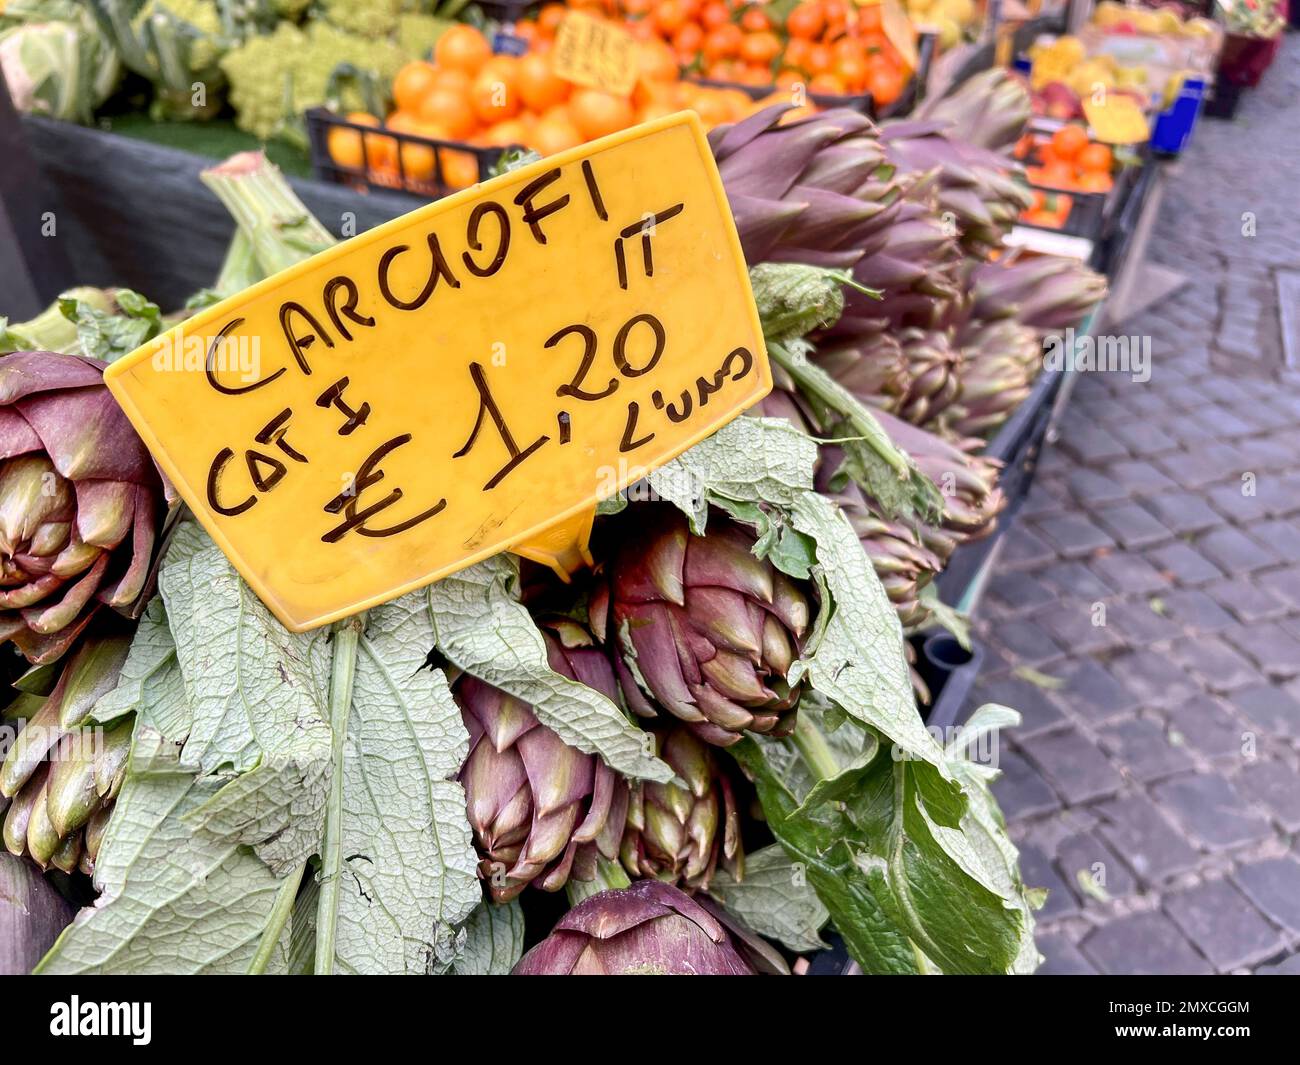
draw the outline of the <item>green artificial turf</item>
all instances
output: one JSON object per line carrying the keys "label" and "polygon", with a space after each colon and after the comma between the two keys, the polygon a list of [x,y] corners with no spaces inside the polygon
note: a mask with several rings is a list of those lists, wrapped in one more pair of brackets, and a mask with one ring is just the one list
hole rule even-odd
{"label": "green artificial turf", "polygon": [[252,135],[237,129],[229,119],[218,119],[206,122],[157,122],[140,113],[126,113],[99,120],[99,126],[121,135],[194,153],[215,159],[224,159],[237,152],[263,148],[269,158],[287,174],[298,177],[311,177],[310,159],[306,153],[282,141],[263,143]]}

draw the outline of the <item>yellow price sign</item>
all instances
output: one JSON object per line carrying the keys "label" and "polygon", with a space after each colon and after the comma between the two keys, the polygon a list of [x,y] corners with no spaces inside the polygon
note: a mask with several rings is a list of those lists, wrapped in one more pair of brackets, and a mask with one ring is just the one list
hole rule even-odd
{"label": "yellow price sign", "polygon": [[635,86],[638,68],[635,53],[635,42],[631,35],[619,26],[604,20],[575,11],[565,15],[558,28],[551,59],[554,72],[565,80],[619,95],[629,95]]}
{"label": "yellow price sign", "polygon": [[1104,91],[1095,96],[1089,95],[1082,100],[1085,117],[1097,141],[1110,144],[1131,144],[1146,142],[1150,136],[1149,124],[1139,104],[1133,97],[1123,93]]}
{"label": "yellow price sign", "polygon": [[771,390],[771,376],[743,256],[719,176],[697,115],[683,112],[571,150],[438,201],[337,246],[204,311],[108,368],[105,381],[177,489],[249,584],[287,627],[299,632],[374,606],[505,549],[568,570],[582,563],[595,506],[735,418]]}

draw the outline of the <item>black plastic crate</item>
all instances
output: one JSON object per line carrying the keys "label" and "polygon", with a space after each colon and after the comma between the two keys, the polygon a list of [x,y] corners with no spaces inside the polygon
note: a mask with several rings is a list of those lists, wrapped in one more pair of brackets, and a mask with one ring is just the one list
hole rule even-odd
{"label": "black plastic crate", "polygon": [[[385,125],[371,126],[353,122],[323,107],[308,110],[306,117],[313,171],[319,179],[361,190],[403,191],[436,199],[457,190],[446,178],[445,167],[452,153],[472,159],[480,182],[486,180],[509,147],[478,146],[458,141],[437,139],[393,129]],[[344,165],[334,160],[329,148],[330,137],[342,130],[350,131],[360,138],[366,165],[363,169]],[[428,159],[433,165],[428,173],[411,173],[410,158]],[[395,167],[386,173],[379,167],[385,154],[394,156]],[[390,142],[396,149],[385,147],[384,142]]]}
{"label": "black plastic crate", "polygon": [[998,484],[1007,499],[1007,505],[999,516],[994,532],[980,540],[961,545],[951,556],[947,565],[936,579],[935,585],[943,601],[954,606],[961,604],[997,543],[1011,525],[1032,484],[1051,419],[1055,397],[1064,378],[1063,371],[1045,369],[1035,382],[1030,393],[993,438],[982,454],[1003,462]]}

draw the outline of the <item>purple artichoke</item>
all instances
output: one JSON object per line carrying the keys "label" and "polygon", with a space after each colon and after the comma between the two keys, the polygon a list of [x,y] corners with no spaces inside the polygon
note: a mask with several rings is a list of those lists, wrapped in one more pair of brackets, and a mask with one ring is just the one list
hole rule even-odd
{"label": "purple artichoke", "polygon": [[738,816],[730,783],[718,768],[711,751],[686,728],[676,727],[655,736],[657,753],[675,772],[677,779],[666,783],[644,781],[633,784],[621,849],[622,862],[631,878],[653,878],[667,883],[684,884],[689,891],[707,890],[720,858],[733,875],[739,876],[743,858],[740,846]]}
{"label": "purple artichoke", "polygon": [[514,968],[513,975],[754,975],[754,971],[736,949],[722,924],[699,904],[674,887],[654,880],[642,880],[623,890],[604,891],[581,902],[562,917],[548,937],[529,951]]}
{"label": "purple artichoke", "polygon": [[800,690],[787,684],[786,675],[799,654],[810,622],[810,600],[796,582],[753,554],[754,535],[718,512],[710,516],[707,536],[692,536],[684,516],[673,507],[639,508],[640,523],[623,538],[608,566],[608,583],[597,587],[591,606],[593,628],[601,639],[616,643],[616,658],[627,704],[641,716],[656,716],[655,702],[680,719],[703,741],[724,747],[737,741],[745,730],[782,736],[792,731]]}
{"label": "purple artichoke", "polygon": [[[459,778],[466,791],[469,818],[481,856],[480,871],[498,902],[514,898],[531,882],[548,891],[560,890],[570,878],[591,879],[598,854],[615,860],[626,815],[627,785],[599,758],[567,746],[558,735],[540,723],[526,703],[474,677],[463,674],[453,691],[470,735],[470,751]],[[571,679],[580,681],[617,701],[618,687],[608,660],[582,627],[565,619],[544,623],[543,635],[551,668]]]}
{"label": "purple artichoke", "polygon": [[163,485],[146,448],[102,382],[103,362],[84,357],[43,351],[16,352],[0,358],[0,640],[11,640],[30,662],[43,663],[59,659],[103,604],[128,614],[146,586],[162,505]]}

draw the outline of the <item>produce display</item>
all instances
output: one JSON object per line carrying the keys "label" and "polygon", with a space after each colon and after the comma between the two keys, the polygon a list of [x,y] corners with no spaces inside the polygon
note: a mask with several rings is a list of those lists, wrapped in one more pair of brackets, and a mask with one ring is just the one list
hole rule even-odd
{"label": "produce display", "polygon": [[[1078,260],[1011,247],[1014,226],[1064,224],[1074,197],[1120,195],[1127,158],[1098,139],[1079,114],[1031,125],[1060,85],[1147,93],[1149,73],[1091,53],[1078,37],[1041,43],[1029,78],[988,69],[887,119],[806,96],[869,94],[879,109],[902,99],[912,75],[878,6],[825,0],[766,5],[718,0],[628,0],[542,5],[518,19],[404,1],[9,0],[0,46],[7,81],[28,86],[25,110],[88,121],[118,85],[162,121],[231,121],[256,138],[301,140],[318,107],[347,121],[324,125],[324,152],[354,187],[402,188],[466,213],[482,193],[459,248],[440,230],[375,255],[383,298],[408,311],[499,270],[511,240],[545,246],[557,211],[609,226],[620,287],[672,272],[654,230],[692,216],[669,206],[628,227],[601,195],[601,138],[689,109],[700,119],[690,134],[722,219],[755,345],[772,372],[770,393],[621,491],[602,493],[573,565],[545,566],[519,542],[450,573],[296,631],[212,527],[189,489],[106,370],[201,311],[336,247],[335,237],[261,151],[242,152],[203,170],[202,183],[230,216],[234,233],[221,267],[180,307],[122,288],[73,288],[29,321],[0,320],[0,714],[17,735],[0,759],[3,846],[78,909],[36,973],[792,974],[835,943],[867,974],[1019,974],[1039,966],[1033,919],[1044,893],[1025,880],[974,740],[1019,723],[1013,707],[981,706],[951,735],[926,725],[939,697],[919,649],[939,629],[969,647],[969,622],[937,589],[952,560],[1006,527],[1016,496],[992,442],[1040,388],[1045,338],[1083,323],[1106,296],[1107,279]],[[324,316],[284,303],[278,336],[323,390],[345,344],[376,324],[349,273],[324,282]],[[574,8],[633,34],[634,88],[618,94],[558,76],[555,37]],[[660,346],[644,365],[594,306],[579,375],[554,394],[589,403],[652,368],[665,342],[648,310],[637,317]],[[257,495],[309,460],[286,413],[240,455]],[[966,0],[913,0],[906,9],[950,46],[974,31],[982,14]],[[1104,3],[1094,22],[1112,35],[1199,38],[1196,22],[1158,11],[1124,31]],[[513,460],[526,457],[484,375],[478,361],[479,429]],[[668,418],[721,389],[732,358],[652,402]],[[385,477],[375,456],[324,510],[363,525],[356,494]],[[345,378],[315,406],[359,429],[371,412]],[[537,161],[590,143],[594,162],[561,198],[547,183],[575,161]],[[427,290],[413,300],[385,271],[426,255]],[[526,165],[529,189],[465,190]],[[562,260],[527,281],[544,295],[567,277]],[[32,52],[38,7],[58,48]],[[191,368],[221,383],[208,346]],[[567,443],[571,405],[548,432]]]}
{"label": "produce display", "polygon": [[[885,33],[880,5],[856,6],[849,0],[802,0],[780,15],[774,6],[735,0],[621,0],[617,8],[637,38],[667,42],[682,68],[709,79],[755,86],[805,85],[809,93],[837,94],[869,93],[878,106],[887,107],[900,97],[912,71],[900,51]],[[515,29],[528,37],[544,31],[556,7],[544,8],[535,31],[531,22],[520,23]]]}

